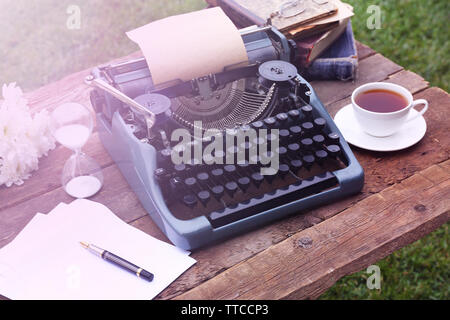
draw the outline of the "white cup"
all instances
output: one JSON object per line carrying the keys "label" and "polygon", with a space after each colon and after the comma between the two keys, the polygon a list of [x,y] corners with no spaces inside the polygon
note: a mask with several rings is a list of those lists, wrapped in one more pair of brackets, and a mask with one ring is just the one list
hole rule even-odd
{"label": "white cup", "polygon": [[[399,131],[405,123],[409,122],[424,114],[428,108],[428,103],[425,99],[414,100],[412,95],[408,90],[401,86],[395,84],[382,82],[376,82],[363,85],[354,90],[351,99],[355,116],[363,131],[375,137],[387,137]],[[355,101],[356,97],[362,93],[371,90],[386,90],[395,92],[399,94],[407,100],[408,104],[407,106],[400,110],[393,112],[386,113],[369,111],[359,106]],[[411,110],[420,104],[424,105],[423,109],[414,115],[411,115]]]}

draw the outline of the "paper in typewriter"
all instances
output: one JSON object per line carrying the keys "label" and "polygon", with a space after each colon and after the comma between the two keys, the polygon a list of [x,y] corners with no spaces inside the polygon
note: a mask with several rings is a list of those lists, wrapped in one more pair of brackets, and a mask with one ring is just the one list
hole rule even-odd
{"label": "paper in typewriter", "polygon": [[170,17],[150,23],[127,33],[128,37],[139,45],[147,61],[155,85],[178,79],[185,81],[202,76],[223,71],[224,67],[241,64],[248,61],[246,49],[238,29],[233,24],[220,8],[212,8]]}

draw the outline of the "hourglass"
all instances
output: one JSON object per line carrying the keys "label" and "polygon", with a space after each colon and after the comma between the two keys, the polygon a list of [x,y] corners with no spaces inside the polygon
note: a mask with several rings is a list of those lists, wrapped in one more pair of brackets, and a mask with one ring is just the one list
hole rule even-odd
{"label": "hourglass", "polygon": [[57,141],[65,147],[71,149],[74,153],[65,163],[62,174],[61,181],[65,191],[74,198],[87,198],[92,196],[98,192],[101,188],[103,183],[103,175],[100,167],[95,160],[82,152],[82,148],[88,140],[92,132],[93,126],[93,119],[90,111],[82,105],[75,103],[66,103],[56,108],[51,115],[51,128],[53,135]]}

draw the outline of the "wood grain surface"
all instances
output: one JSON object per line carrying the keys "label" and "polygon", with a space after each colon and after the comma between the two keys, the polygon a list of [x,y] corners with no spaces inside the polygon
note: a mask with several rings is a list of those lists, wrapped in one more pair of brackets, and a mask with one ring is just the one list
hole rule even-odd
{"label": "wood grain surface", "polygon": [[[198,262],[159,295],[158,299],[185,298],[240,298],[244,299],[263,298],[315,298],[344,275],[357,271],[430,232],[448,220],[449,200],[449,126],[444,115],[450,106],[449,94],[438,88],[428,88],[428,83],[420,76],[408,71],[364,45],[358,42],[359,60],[358,76],[354,82],[338,82],[330,81],[312,82],[314,89],[332,116],[341,108],[349,103],[352,91],[361,84],[373,81],[385,81],[403,85],[414,94],[415,99],[422,98],[429,100],[430,107],[425,116],[428,127],[427,134],[421,142],[403,151],[388,153],[379,153],[352,148],[366,173],[366,183],[361,193],[328,205],[298,214],[225,241],[219,244],[194,251],[192,255]],[[23,186],[8,188],[0,187],[0,247],[9,243],[37,212],[47,212],[60,202],[68,202],[72,200],[62,189],[59,181],[62,167],[71,152],[59,146],[39,163],[39,169]],[[105,177],[104,189],[91,200],[102,202],[125,221],[157,238],[168,241],[150,218],[99,141],[98,135],[94,134],[84,150],[101,164]],[[82,81],[89,72],[89,68],[27,94],[32,110],[51,109],[64,102],[77,102],[90,106],[89,89]],[[296,245],[306,236],[313,240],[313,246],[307,250]],[[117,60],[123,61],[137,57],[138,53]]]}

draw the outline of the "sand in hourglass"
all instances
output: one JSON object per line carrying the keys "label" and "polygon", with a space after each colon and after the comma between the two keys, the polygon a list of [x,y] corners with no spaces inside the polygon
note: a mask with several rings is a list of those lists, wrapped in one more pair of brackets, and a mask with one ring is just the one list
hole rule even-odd
{"label": "sand in hourglass", "polygon": [[[90,134],[89,128],[85,126],[77,124],[73,124],[71,125],[67,125],[57,129],[54,135],[57,141],[66,147],[76,151],[79,151],[89,138]],[[102,185],[100,181],[94,176],[90,175],[76,176],[66,184],[65,189],[68,194],[76,198],[87,198],[97,193],[100,189]]]}
{"label": "sand in hourglass", "polygon": [[75,151],[81,149],[88,139],[90,135],[90,131],[88,127],[82,125],[76,124],[67,125],[57,129],[54,135],[56,140],[60,143],[66,147]]}

